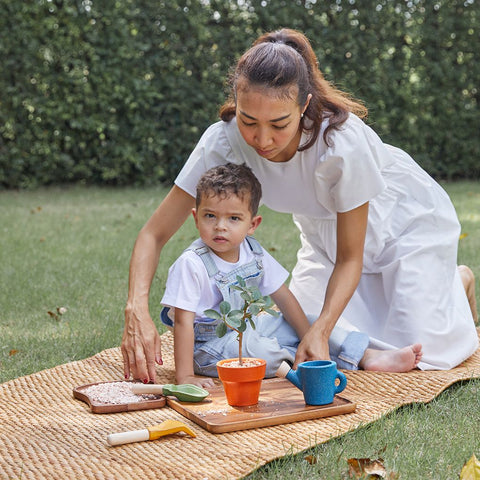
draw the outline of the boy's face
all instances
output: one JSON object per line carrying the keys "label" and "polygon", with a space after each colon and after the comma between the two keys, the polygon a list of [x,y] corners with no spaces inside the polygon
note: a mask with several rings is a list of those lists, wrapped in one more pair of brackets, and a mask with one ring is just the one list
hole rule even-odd
{"label": "boy's face", "polygon": [[237,262],[239,258],[239,247],[247,235],[252,235],[261,221],[261,216],[252,216],[249,207],[250,195],[246,195],[243,199],[233,194],[226,197],[222,197],[211,195],[203,195],[197,209],[193,209],[192,213],[201,238],[208,247],[212,249],[214,253],[224,260],[230,262]]}

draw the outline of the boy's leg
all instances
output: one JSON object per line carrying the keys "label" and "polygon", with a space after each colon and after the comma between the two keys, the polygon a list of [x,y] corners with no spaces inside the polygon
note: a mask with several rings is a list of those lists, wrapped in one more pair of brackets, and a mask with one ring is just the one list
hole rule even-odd
{"label": "boy's leg", "polygon": [[[282,361],[294,362],[295,355],[299,340],[294,330],[282,316],[274,317],[265,313],[257,318],[255,331],[249,325],[244,333],[242,352],[244,356],[262,358],[267,361],[266,378],[273,377]],[[218,377],[216,362],[224,358],[238,358],[238,344],[236,331],[229,331],[223,338],[216,338],[215,325],[197,326],[196,337],[200,341],[196,341],[194,356],[194,370],[196,374],[214,377]],[[356,370],[368,346],[369,339],[366,334],[356,331],[348,331],[336,325],[329,339],[330,355],[332,360],[336,362],[339,369]],[[315,319],[309,317],[309,320],[312,324]]]}
{"label": "boy's leg", "polygon": [[267,365],[265,377],[267,378],[274,377],[276,372],[283,361],[287,361],[293,363],[299,340],[294,330],[285,320],[282,315],[274,316],[267,314],[263,314],[255,319],[255,330],[248,326],[244,334],[242,351],[245,356],[261,358],[266,359]]}
{"label": "boy's leg", "polygon": [[[281,357],[286,354],[282,350],[286,350],[291,354],[294,359],[299,340],[294,329],[288,323],[281,314],[277,318],[267,314],[263,314],[256,318],[256,331],[263,339],[259,339],[254,333],[253,338],[264,343],[258,347],[260,351],[266,347],[266,343],[270,344],[269,350],[271,357],[272,370],[277,365],[279,366],[282,360],[287,360]],[[337,363],[337,368],[349,370],[358,370],[360,361],[361,361],[369,344],[369,337],[364,333],[353,330],[348,330],[336,325],[329,339],[330,358]],[[311,325],[317,318],[313,316],[307,316]],[[250,349],[254,351],[253,340],[250,340]],[[277,339],[278,345],[272,343],[270,339]],[[263,358],[261,354],[256,356]]]}
{"label": "boy's leg", "polygon": [[364,333],[357,331],[348,331],[336,325],[329,339],[329,349],[331,359],[337,363],[337,368],[349,370],[358,370],[360,361],[361,361],[369,344],[369,337]]}
{"label": "boy's leg", "polygon": [[275,316],[264,313],[255,318],[256,331],[263,337],[276,338],[280,346],[287,349],[294,355],[300,341],[294,329],[285,319],[282,314]]}
{"label": "boy's leg", "polygon": [[[216,363],[221,360],[227,358],[231,358],[228,356],[231,349],[231,345],[236,343],[236,332],[232,331],[228,331],[226,335],[220,338],[216,337],[216,324],[196,324],[194,327],[195,336],[194,353],[194,374],[212,377],[218,377]],[[232,356],[238,357],[238,345],[237,347],[237,353]]]}

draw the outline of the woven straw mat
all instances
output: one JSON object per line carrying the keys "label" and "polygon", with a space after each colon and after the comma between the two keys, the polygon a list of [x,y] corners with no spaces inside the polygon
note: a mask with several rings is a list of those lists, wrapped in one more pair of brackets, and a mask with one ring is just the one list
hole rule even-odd
{"label": "woven straw mat", "polygon": [[[73,398],[72,389],[88,383],[123,380],[123,369],[120,348],[111,348],[87,359],[70,363],[6,382],[0,386],[0,479],[136,479],[147,478],[170,479],[236,479],[248,474],[258,467],[276,458],[301,451],[373,421],[402,405],[414,402],[428,402],[455,382],[480,376],[480,350],[460,366],[448,371],[412,372],[401,374],[366,372],[347,372],[348,385],[342,395],[357,404],[356,412],[348,414],[264,428],[221,434],[210,433],[168,407],[153,410],[108,414],[92,414],[86,403]],[[167,419],[180,420],[188,425],[197,433],[197,437],[172,435],[153,441],[110,447],[105,440],[109,433],[140,429],[160,423]],[[164,367],[158,369],[160,383],[173,383],[174,374],[172,334],[167,333],[162,336]]]}

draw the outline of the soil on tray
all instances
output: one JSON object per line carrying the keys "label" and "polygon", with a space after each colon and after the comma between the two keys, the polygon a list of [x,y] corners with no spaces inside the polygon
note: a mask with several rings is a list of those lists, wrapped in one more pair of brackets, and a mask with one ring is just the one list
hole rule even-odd
{"label": "soil on tray", "polygon": [[120,381],[122,382],[110,382],[95,384],[89,386],[83,390],[83,393],[95,402],[100,403],[117,405],[118,404],[122,404],[142,402],[148,400],[154,400],[162,397],[160,395],[150,394],[134,394],[131,388],[132,382]]}

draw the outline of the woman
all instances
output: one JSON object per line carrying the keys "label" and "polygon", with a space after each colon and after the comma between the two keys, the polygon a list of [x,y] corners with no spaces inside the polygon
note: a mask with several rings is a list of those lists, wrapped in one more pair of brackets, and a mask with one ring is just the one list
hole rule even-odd
{"label": "woman", "polygon": [[[260,37],[241,58],[232,77],[232,95],[220,110],[221,121],[210,126],[203,135],[176,180],[175,185],[141,231],[135,245],[130,266],[130,284],[122,349],[126,375],[149,381],[155,379],[155,362],[162,364],[160,338],[148,311],[148,293],[162,247],[184,222],[194,204],[195,187],[199,178],[208,168],[229,162],[248,164],[262,183],[263,203],[274,210],[291,213],[300,232],[302,244],[290,286],[306,313],[318,317],[299,345],[295,362],[329,357],[328,339],[335,325],[368,333],[373,348],[392,349],[419,342],[423,345],[422,369],[448,369],[460,363],[476,350],[478,343],[473,316],[473,275],[467,267],[457,270],[457,245],[460,229],[453,206],[445,192],[403,151],[385,144],[360,118],[366,116],[366,108],[324,80],[310,44],[304,35],[292,30],[284,29]],[[470,308],[462,281],[472,297]]]}

